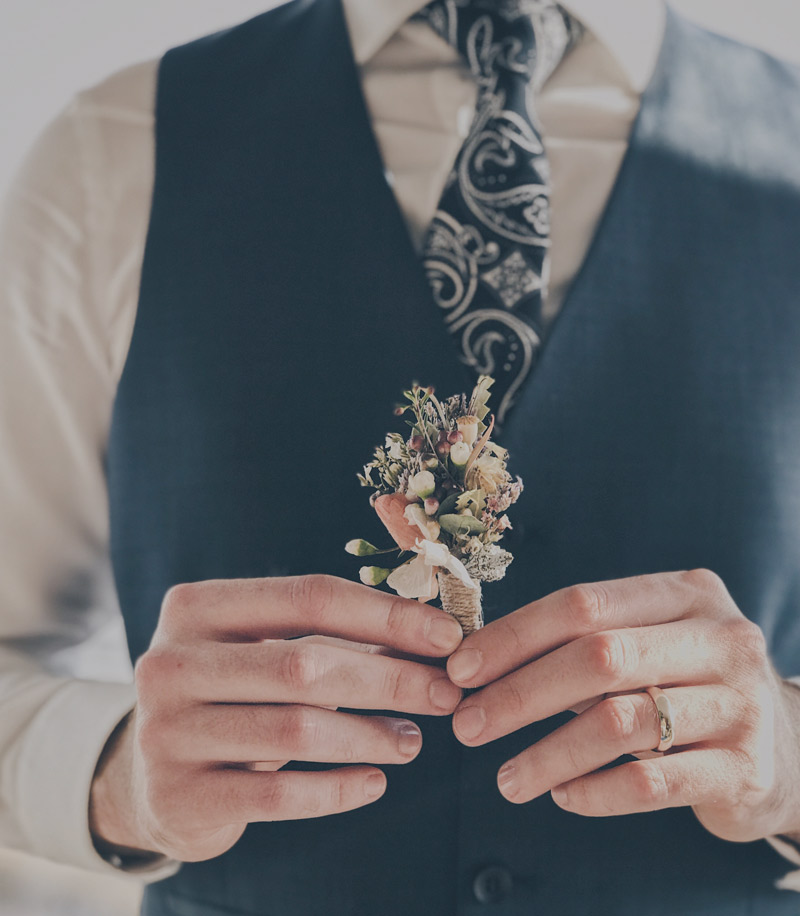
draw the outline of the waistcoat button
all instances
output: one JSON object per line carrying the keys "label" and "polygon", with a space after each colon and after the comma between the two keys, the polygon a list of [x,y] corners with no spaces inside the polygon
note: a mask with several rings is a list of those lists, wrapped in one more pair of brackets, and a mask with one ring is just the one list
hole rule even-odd
{"label": "waistcoat button", "polygon": [[513,878],[509,870],[501,866],[490,866],[480,871],[476,876],[473,882],[473,892],[476,899],[482,903],[499,903],[505,900],[510,896],[513,889]]}

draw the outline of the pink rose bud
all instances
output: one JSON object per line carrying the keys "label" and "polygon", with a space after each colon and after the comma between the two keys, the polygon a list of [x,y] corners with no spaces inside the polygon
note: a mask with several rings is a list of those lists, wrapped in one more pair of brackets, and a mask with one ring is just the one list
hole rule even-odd
{"label": "pink rose bud", "polygon": [[451,432],[447,435],[447,439],[450,444],[453,445],[462,441],[464,437],[462,432],[460,430],[456,430]]}
{"label": "pink rose bud", "polygon": [[446,439],[438,442],[436,446],[436,453],[441,457],[446,457],[450,454],[451,447],[450,443]]}
{"label": "pink rose bud", "polygon": [[425,442],[423,435],[413,435],[408,441],[408,445],[409,449],[419,452],[424,448]]}
{"label": "pink rose bud", "polygon": [[419,535],[419,530],[409,524],[404,515],[405,509],[411,501],[402,494],[398,493],[380,495],[376,500],[374,506],[379,517],[398,546],[403,550],[409,550],[413,548]]}
{"label": "pink rose bud", "polygon": [[428,516],[434,516],[438,510],[440,505],[439,500],[433,497],[430,497],[425,500],[424,504],[424,508],[425,512]]}

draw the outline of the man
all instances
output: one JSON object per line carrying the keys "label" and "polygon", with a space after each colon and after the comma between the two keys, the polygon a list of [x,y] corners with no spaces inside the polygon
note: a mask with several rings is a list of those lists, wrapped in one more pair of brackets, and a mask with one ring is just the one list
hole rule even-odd
{"label": "man", "polygon": [[[800,693],[784,677],[796,673],[800,470],[796,387],[800,284],[792,242],[800,221],[798,74],[767,57],[697,30],[654,3],[463,3],[421,4],[298,0],[240,27],[171,53],[156,67],[133,68],[83,95],[40,142],[17,186],[3,242],[4,588],[3,833],[10,843],[78,865],[139,870],[149,880],[145,913],[471,913],[490,903],[501,913],[791,913],[796,899],[773,885],[787,867],[769,843],[791,858],[800,826]],[[511,535],[515,566],[490,599],[489,626],[466,641],[443,613],[351,584],[341,544],[375,520],[352,476],[386,428],[391,402],[412,377],[448,393],[468,387],[468,367],[496,371],[505,444],[527,485]],[[59,670],[59,648],[82,641],[112,615],[101,591],[109,500],[110,556],[137,679],[132,687],[77,680]]]}

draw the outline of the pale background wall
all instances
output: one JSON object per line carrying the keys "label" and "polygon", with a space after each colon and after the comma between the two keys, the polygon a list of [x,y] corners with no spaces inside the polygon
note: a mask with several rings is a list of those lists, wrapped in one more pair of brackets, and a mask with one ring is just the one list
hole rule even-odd
{"label": "pale background wall", "polygon": [[[0,194],[3,190],[37,131],[77,90],[134,61],[158,55],[168,47],[252,16],[273,4],[274,0],[0,0]],[[101,879],[10,853],[0,854],[0,916],[129,916],[136,911],[137,885],[115,879]],[[796,0],[672,0],[675,7],[696,20],[800,63],[800,2]]]}

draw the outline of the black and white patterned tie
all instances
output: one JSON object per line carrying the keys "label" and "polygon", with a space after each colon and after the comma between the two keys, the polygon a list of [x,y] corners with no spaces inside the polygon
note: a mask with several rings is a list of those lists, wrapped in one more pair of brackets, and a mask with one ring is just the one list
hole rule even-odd
{"label": "black and white patterned tie", "polygon": [[542,340],[542,302],[548,284],[549,212],[549,174],[540,131],[530,100],[581,35],[581,27],[553,0],[435,0],[413,18],[423,20],[462,54],[478,84],[475,119],[453,166],[433,220],[423,241],[422,258],[438,305],[466,363],[478,372],[495,376],[493,395],[498,423],[502,423],[535,362]]}

